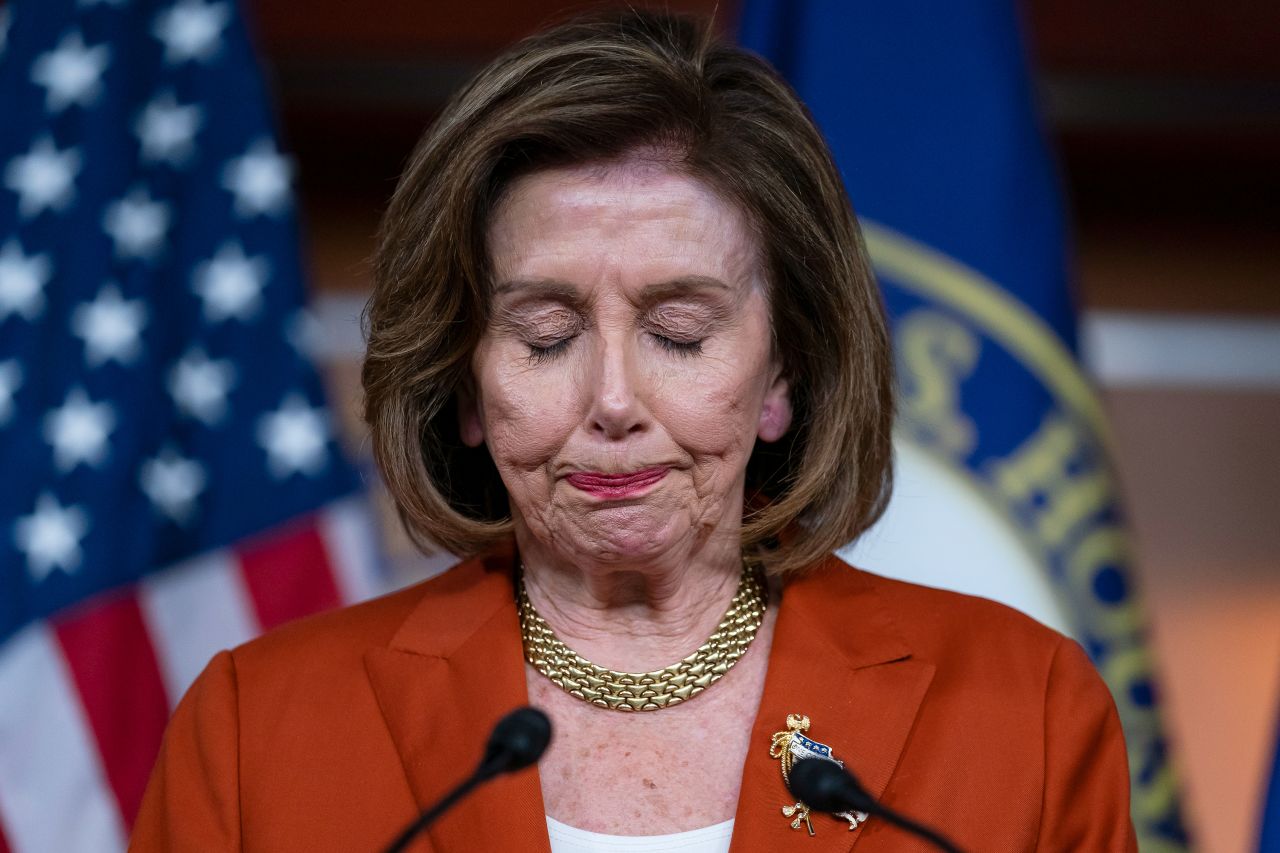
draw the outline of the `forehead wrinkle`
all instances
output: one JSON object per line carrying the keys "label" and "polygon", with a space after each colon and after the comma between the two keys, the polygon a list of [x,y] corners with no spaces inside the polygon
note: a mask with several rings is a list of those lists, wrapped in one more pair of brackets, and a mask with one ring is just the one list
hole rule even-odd
{"label": "forehead wrinkle", "polygon": [[[624,222],[600,223],[598,212],[601,207],[628,209],[638,193],[645,194],[645,219],[665,219],[674,211],[700,210],[713,216],[691,216],[675,236],[678,240],[699,242],[709,229],[726,229],[737,234],[738,250],[749,256],[758,254],[758,239],[747,211],[707,181],[680,168],[669,160],[629,154],[621,158],[581,163],[538,170],[518,177],[505,187],[491,211],[487,228],[490,232],[505,213],[528,202],[530,196],[540,189],[552,192],[551,203],[539,205],[533,214],[539,221],[580,220],[591,225],[613,224],[625,233],[635,227],[635,210]],[[647,194],[655,185],[668,190],[659,209],[652,209],[653,196]]]}
{"label": "forehead wrinkle", "polygon": [[[491,253],[501,242],[499,275],[512,273],[514,281],[502,282],[489,291],[494,301],[531,283],[517,272],[540,241],[528,245],[529,227],[515,231],[510,216],[519,209],[518,217],[530,217],[534,231],[568,232],[569,241],[556,237],[543,247],[552,256],[567,251],[569,257],[584,250],[603,249],[612,239],[638,240],[636,262],[664,263],[669,258],[692,268],[668,281],[624,289],[627,301],[644,307],[665,298],[692,297],[698,288],[690,284],[695,277],[727,282],[733,304],[742,304],[755,291],[770,295],[760,240],[745,210],[702,180],[676,170],[657,168],[656,162],[584,164],[536,172],[514,180],[491,214],[488,227]],[[659,209],[631,211],[645,216],[599,216],[601,206],[615,212],[631,208],[630,199],[656,178],[665,185],[670,179],[673,192],[646,199],[659,202]],[[546,288],[540,296],[583,309],[593,307],[576,293]],[[531,204],[534,196],[548,192],[552,201]],[[650,226],[669,227],[664,236],[660,231],[644,236]]]}

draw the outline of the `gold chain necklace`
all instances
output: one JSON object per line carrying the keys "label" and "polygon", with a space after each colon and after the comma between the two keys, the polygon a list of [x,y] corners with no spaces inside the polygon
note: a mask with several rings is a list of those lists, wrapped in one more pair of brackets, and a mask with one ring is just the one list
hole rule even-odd
{"label": "gold chain necklace", "polygon": [[756,572],[744,563],[739,587],[727,611],[714,632],[703,645],[683,660],[666,668],[645,673],[626,673],[599,667],[579,655],[562,642],[533,606],[527,595],[522,572],[518,583],[517,600],[525,659],[561,689],[578,698],[604,708],[622,711],[651,711],[673,706],[698,694],[725,675],[743,655],[757,634],[766,609],[765,589]]}

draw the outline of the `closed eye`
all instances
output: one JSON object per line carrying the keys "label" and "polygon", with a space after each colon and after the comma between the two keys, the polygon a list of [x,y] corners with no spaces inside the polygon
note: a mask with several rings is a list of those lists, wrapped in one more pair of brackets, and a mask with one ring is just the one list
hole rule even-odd
{"label": "closed eye", "polygon": [[651,333],[652,337],[657,341],[660,346],[669,351],[686,357],[701,354],[702,348],[703,340],[682,341],[673,339],[662,335]]}
{"label": "closed eye", "polygon": [[570,344],[578,336],[575,334],[549,344],[538,344],[526,342],[530,352],[528,357],[531,364],[540,364],[551,360],[566,352]]}

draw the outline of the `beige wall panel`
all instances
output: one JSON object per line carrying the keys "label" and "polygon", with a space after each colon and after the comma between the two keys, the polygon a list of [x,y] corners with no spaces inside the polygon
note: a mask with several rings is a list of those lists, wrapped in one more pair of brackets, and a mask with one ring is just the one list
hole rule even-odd
{"label": "beige wall panel", "polygon": [[1164,681],[1166,722],[1185,782],[1188,817],[1197,834],[1201,853],[1247,853],[1256,849],[1262,798],[1277,730],[1277,710],[1280,706],[1280,458],[1275,451],[1280,432],[1280,393],[1179,390],[1110,390],[1106,396],[1117,441],[1118,461],[1138,549],[1140,572]]}

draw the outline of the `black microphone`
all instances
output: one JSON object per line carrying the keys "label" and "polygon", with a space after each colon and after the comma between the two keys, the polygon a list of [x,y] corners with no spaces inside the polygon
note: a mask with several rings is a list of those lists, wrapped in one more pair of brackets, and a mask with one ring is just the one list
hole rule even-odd
{"label": "black microphone", "polygon": [[906,831],[922,838],[947,853],[962,853],[958,847],[936,832],[884,806],[865,790],[850,771],[833,761],[818,757],[794,761],[789,774],[789,788],[796,799],[814,810],[832,813],[853,811],[876,815]]}
{"label": "black microphone", "polygon": [[522,707],[508,714],[497,723],[490,736],[481,762],[473,774],[448,793],[429,809],[423,812],[387,849],[386,853],[400,853],[425,828],[479,785],[501,774],[522,769],[535,763],[547,748],[552,734],[551,724],[544,712],[532,707]]}

